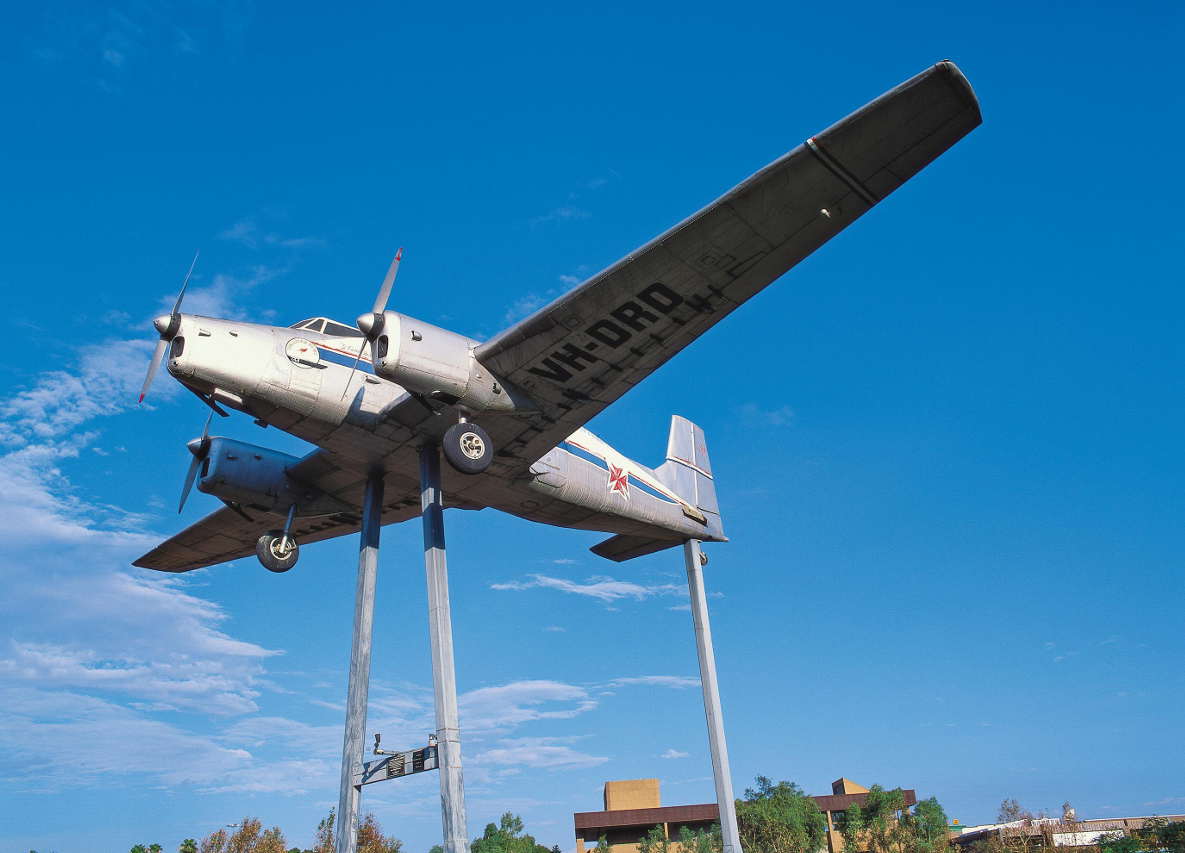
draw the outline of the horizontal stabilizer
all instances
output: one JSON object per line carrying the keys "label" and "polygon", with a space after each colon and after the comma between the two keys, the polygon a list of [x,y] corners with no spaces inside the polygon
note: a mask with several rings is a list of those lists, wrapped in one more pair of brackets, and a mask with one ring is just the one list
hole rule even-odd
{"label": "horizontal stabilizer", "polygon": [[614,536],[594,546],[590,550],[597,555],[617,562],[621,562],[681,545],[683,540],[622,534]]}

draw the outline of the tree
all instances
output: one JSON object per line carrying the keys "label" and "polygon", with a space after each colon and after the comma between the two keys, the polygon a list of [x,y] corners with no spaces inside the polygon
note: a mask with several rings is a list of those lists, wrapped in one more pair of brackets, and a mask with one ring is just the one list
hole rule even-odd
{"label": "tree", "polygon": [[208,835],[201,841],[199,853],[225,853],[228,837],[225,829],[220,829],[215,832]]}
{"label": "tree", "polygon": [[507,811],[501,817],[498,825],[491,823],[486,826],[483,836],[474,840],[471,844],[471,853],[550,853],[549,849],[537,843],[533,836],[524,833],[524,826],[521,818]]}
{"label": "tree", "polygon": [[650,829],[648,833],[638,843],[638,853],[670,853],[671,847],[671,843],[663,826],[657,825]]}
{"label": "tree", "polygon": [[794,783],[783,781],[774,784],[768,777],[758,776],[755,780],[755,787],[745,790],[744,799],[737,802],[737,816],[742,848],[753,853],[814,853],[825,845],[826,819],[813,799],[809,797]]}
{"label": "tree", "polygon": [[1031,820],[1033,816],[1029,811],[1022,809],[1019,803],[1016,799],[1009,799],[1005,798],[1001,803],[997,816],[997,823],[1003,823],[1014,822],[1020,820]]}
{"label": "tree", "polygon": [[199,853],[196,840],[192,838],[186,838],[180,844],[179,849],[179,853]]}
{"label": "tree", "polygon": [[694,830],[687,826],[681,826],[679,836],[679,843],[682,853],[722,853],[723,848],[720,824],[714,824],[707,830]]}
{"label": "tree", "polygon": [[1185,822],[1178,822],[1170,823],[1165,817],[1153,817],[1146,820],[1140,832],[1141,836],[1149,846],[1175,853],[1185,853]]}
{"label": "tree", "polygon": [[599,838],[595,848],[595,853],[610,853],[611,848],[605,835],[601,835]]}
{"label": "tree", "polygon": [[334,839],[335,809],[331,808],[327,816],[320,821],[316,830],[314,847],[312,853],[334,853]]}
{"label": "tree", "polygon": [[357,853],[401,853],[403,842],[393,836],[385,836],[376,818],[372,813],[367,813],[359,825],[357,835]]}
{"label": "tree", "polygon": [[429,853],[444,853],[444,849],[442,845],[437,844],[430,848]]}
{"label": "tree", "polygon": [[867,848],[871,853],[903,853],[907,838],[907,834],[898,817],[905,809],[904,792],[899,788],[887,790],[878,785],[873,785],[865,799],[863,810]]}
{"label": "tree", "polygon": [[866,823],[863,810],[859,803],[853,803],[843,814],[843,818],[840,828],[844,843],[844,853],[855,853],[863,849],[866,830]]}
{"label": "tree", "polygon": [[1098,838],[1097,843],[1102,853],[1139,853],[1144,848],[1141,840],[1122,832],[1114,832],[1102,835]]}
{"label": "tree", "polygon": [[912,832],[912,848],[923,853],[937,853],[948,846],[948,832],[949,820],[935,796],[916,803],[913,814],[905,824]]}

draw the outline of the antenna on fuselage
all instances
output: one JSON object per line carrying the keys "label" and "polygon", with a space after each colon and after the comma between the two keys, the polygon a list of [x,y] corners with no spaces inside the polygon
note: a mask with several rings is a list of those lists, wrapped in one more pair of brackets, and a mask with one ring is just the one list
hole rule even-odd
{"label": "antenna on fuselage", "polygon": [[[401,261],[403,250],[401,246],[397,251],[384,279],[375,300],[370,313],[361,315],[357,321],[357,327],[362,333],[368,344],[373,348],[375,342],[382,331],[384,324],[384,314]],[[345,397],[366,345],[361,345],[359,351],[342,393],[341,399]]]}

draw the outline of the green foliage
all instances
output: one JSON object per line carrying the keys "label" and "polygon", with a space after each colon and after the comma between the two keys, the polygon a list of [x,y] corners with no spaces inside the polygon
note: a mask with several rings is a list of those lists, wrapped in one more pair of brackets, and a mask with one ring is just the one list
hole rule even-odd
{"label": "green foliage", "polygon": [[639,853],[670,853],[671,843],[665,832],[661,825],[652,827],[645,837],[640,840],[638,844],[638,849]]}
{"label": "green foliage", "polygon": [[745,798],[737,802],[737,816],[742,848],[751,853],[814,853],[825,846],[826,819],[812,798],[808,797],[797,785],[784,780],[775,784],[767,777],[759,776],[755,778],[756,787],[745,790]]}
{"label": "green foliage", "polygon": [[507,811],[501,817],[498,825],[491,823],[487,825],[482,836],[471,843],[471,853],[550,853],[549,849],[537,843],[533,836],[524,833],[524,826],[520,817]]}
{"label": "green foliage", "polygon": [[844,841],[844,853],[855,853],[863,848],[866,829],[866,822],[863,808],[857,803],[855,803],[846,810],[840,831]]}
{"label": "green foliage", "polygon": [[430,848],[429,853],[444,853],[444,849],[442,845],[438,844]]}
{"label": "green foliage", "polygon": [[1139,853],[1143,848],[1143,842],[1139,839],[1121,832],[1113,832],[1099,837],[1097,843],[1102,853]]}
{"label": "green foliage", "polygon": [[319,821],[314,840],[314,845],[312,853],[334,853],[334,841],[335,809],[331,808],[327,816]]}
{"label": "green foliage", "polygon": [[681,827],[678,840],[682,853],[722,853],[723,848],[720,824],[714,824],[709,830],[694,830],[687,826]]}
{"label": "green foliage", "polygon": [[1170,853],[1185,853],[1185,822],[1170,823],[1165,817],[1154,817],[1146,820],[1142,829],[1139,834],[1149,848],[1166,850]]}
{"label": "green foliage", "polygon": [[916,804],[913,814],[905,817],[902,826],[910,833],[906,845],[924,853],[932,853],[945,849],[948,845],[948,818],[936,798],[932,797]]}
{"label": "green foliage", "polygon": [[610,853],[610,847],[606,835],[601,835],[596,845],[594,853]]}
{"label": "green foliage", "polygon": [[185,838],[180,844],[178,853],[198,853],[198,845],[196,840],[192,838]]}

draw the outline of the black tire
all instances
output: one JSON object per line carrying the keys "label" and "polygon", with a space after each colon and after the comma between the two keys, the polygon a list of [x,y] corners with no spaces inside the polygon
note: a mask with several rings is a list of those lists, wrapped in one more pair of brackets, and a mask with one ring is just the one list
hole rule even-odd
{"label": "black tire", "polygon": [[275,530],[266,532],[257,540],[256,547],[257,556],[262,565],[271,572],[280,573],[286,572],[296,564],[299,558],[299,547],[293,538],[289,537],[289,550],[281,553],[279,549],[280,541],[283,535],[283,531]]}
{"label": "black tire", "polygon": [[493,461],[493,445],[488,433],[478,425],[467,422],[455,424],[446,431],[442,443],[443,454],[452,467],[462,473],[472,475],[483,473]]}

